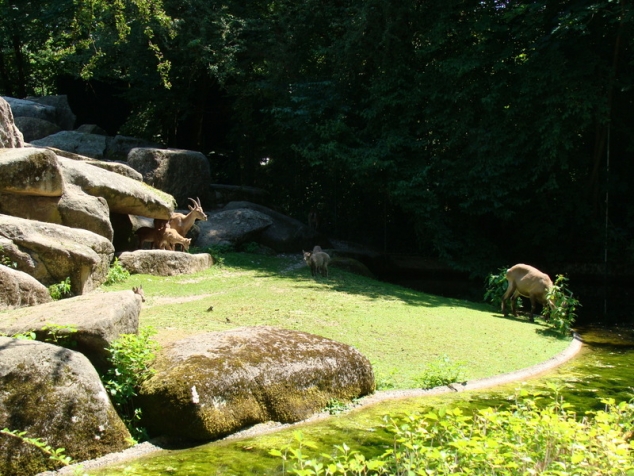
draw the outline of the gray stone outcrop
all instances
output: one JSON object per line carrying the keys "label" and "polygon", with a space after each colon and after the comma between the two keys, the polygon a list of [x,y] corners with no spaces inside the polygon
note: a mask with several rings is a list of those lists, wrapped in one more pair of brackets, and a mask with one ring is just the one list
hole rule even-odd
{"label": "gray stone outcrop", "polygon": [[163,348],[159,353],[155,364],[156,374],[144,383],[138,400],[143,410],[143,423],[152,434],[203,440],[215,439],[252,425],[265,421],[296,422],[322,410],[331,398],[345,401],[371,393],[375,385],[373,372],[369,361],[353,347],[315,335],[291,330],[264,326],[237,328],[229,331],[201,334],[186,338]]}
{"label": "gray stone outcrop", "polygon": [[200,198],[203,203],[207,202],[210,196],[211,172],[209,163],[206,157],[200,152],[188,150],[176,149],[136,148],[130,151],[127,160],[128,164],[143,175],[144,182],[149,184],[156,188],[172,195],[180,207],[184,207],[189,203],[188,198]]}
{"label": "gray stone outcrop", "polygon": [[0,215],[0,237],[10,242],[12,246],[3,246],[4,253],[13,261],[17,263],[17,269],[26,272],[45,285],[57,284],[70,276],[72,292],[77,295],[93,290],[105,281],[114,253],[114,247],[110,241],[101,236],[86,230],[71,228],[55,224],[24,219],[7,215]]}
{"label": "gray stone outcrop", "polygon": [[[53,448],[65,448],[65,454],[76,460],[82,461],[122,450],[129,446],[128,439],[130,435],[112,405],[95,369],[82,354],[50,344],[34,341],[0,337],[0,427],[11,430],[26,431],[26,437],[44,439]],[[48,456],[32,445],[25,444],[21,439],[0,434],[0,474],[7,476],[29,476],[57,466]]]}
{"label": "gray stone outcrop", "polygon": [[67,337],[77,344],[74,349],[87,356],[96,368],[103,369],[107,367],[108,347],[122,334],[138,334],[138,321],[141,308],[141,298],[130,290],[105,293],[97,292],[52,302],[32,308],[13,309],[0,315],[0,334],[13,335],[29,332],[35,332],[39,340],[44,340],[51,334],[49,329],[54,328],[58,336]]}
{"label": "gray stone outcrop", "polygon": [[55,197],[61,196],[63,192],[63,181],[61,171],[55,154],[51,151],[41,149],[25,148],[5,148],[0,150],[0,192],[28,195]]}
{"label": "gray stone outcrop", "polygon": [[[26,273],[16,270],[11,267],[0,264],[0,310],[3,310],[28,306],[33,306],[53,301],[52,300],[47,288],[31,276]],[[4,256],[2,250],[0,250],[0,257]]]}
{"label": "gray stone outcrop", "polygon": [[204,253],[192,254],[181,252],[177,252],[166,250],[148,250],[140,249],[132,252],[123,252],[119,257],[119,261],[123,267],[133,274],[148,274],[160,276],[171,276],[183,274],[190,274],[205,270],[213,265],[213,259],[210,254]]}
{"label": "gray stone outcrop", "polygon": [[64,150],[81,155],[87,156],[96,159],[103,159],[107,144],[107,137],[99,134],[91,134],[74,131],[61,131],[57,133],[37,140],[30,141],[33,145],[41,147],[52,147]]}
{"label": "gray stone outcrop", "polygon": [[49,135],[57,133],[63,130],[56,124],[46,120],[35,117],[15,117],[15,125],[22,133],[25,141],[29,143],[34,140],[40,139]]}
{"label": "gray stone outcrop", "polygon": [[263,231],[272,225],[273,222],[269,216],[254,210],[244,209],[236,209],[232,210],[222,210],[208,214],[208,221],[200,221],[196,223],[200,230],[196,242],[196,247],[204,248],[215,245],[238,245],[252,241],[256,241]]}
{"label": "gray stone outcrop", "polygon": [[15,125],[12,109],[8,102],[4,98],[0,97],[0,148],[20,148],[24,147],[24,140],[23,135]]}
{"label": "gray stone outcrop", "polygon": [[311,249],[317,242],[324,246],[329,247],[329,244],[324,236],[311,229],[305,224],[298,220],[275,211],[267,207],[249,202],[231,202],[222,209],[227,211],[232,210],[248,210],[262,214],[268,217],[271,222],[271,226],[263,230],[257,237],[257,242],[281,253],[292,252],[297,252],[303,249]]}

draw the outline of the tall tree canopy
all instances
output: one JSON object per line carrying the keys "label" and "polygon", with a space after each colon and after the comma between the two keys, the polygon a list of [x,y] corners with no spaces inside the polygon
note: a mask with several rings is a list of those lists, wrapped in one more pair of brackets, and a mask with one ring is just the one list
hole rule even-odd
{"label": "tall tree canopy", "polygon": [[627,0],[303,0],[226,0],[118,0],[49,0],[40,2],[0,0],[0,93],[21,96],[51,89],[57,72],[120,82],[133,111],[122,131],[164,141],[168,145],[198,149],[226,160],[211,160],[219,179],[267,188],[284,211],[303,219],[310,208],[320,208],[330,234],[391,249],[404,247],[440,257],[460,269],[481,273],[495,265],[516,262],[599,261],[606,245],[606,195],[609,191],[608,245],[621,262],[634,262],[632,179],[634,146],[633,85],[634,8]]}

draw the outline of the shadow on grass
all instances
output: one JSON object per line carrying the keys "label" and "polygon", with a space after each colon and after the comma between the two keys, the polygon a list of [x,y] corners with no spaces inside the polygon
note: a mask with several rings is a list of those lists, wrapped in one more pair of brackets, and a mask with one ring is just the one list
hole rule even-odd
{"label": "shadow on grass", "polygon": [[476,303],[464,300],[433,295],[359,275],[333,267],[329,268],[329,277],[316,276],[312,278],[310,270],[303,261],[302,256],[285,255],[281,257],[273,257],[241,253],[229,253],[224,256],[226,265],[254,272],[260,277],[274,277],[287,280],[296,283],[296,287],[307,289],[312,289],[316,292],[342,292],[360,295],[376,300],[390,298],[401,301],[412,306],[438,307],[457,306],[484,311],[490,311],[491,307],[483,303]]}

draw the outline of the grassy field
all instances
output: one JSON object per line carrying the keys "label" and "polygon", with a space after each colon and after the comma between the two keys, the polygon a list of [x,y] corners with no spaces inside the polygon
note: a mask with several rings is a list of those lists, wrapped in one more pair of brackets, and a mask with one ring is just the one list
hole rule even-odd
{"label": "grassy field", "polygon": [[488,305],[434,296],[349,273],[332,267],[329,278],[313,279],[300,254],[274,257],[243,253],[229,253],[223,256],[223,263],[198,274],[167,277],[134,275],[124,283],[103,287],[103,291],[114,291],[142,284],[146,298],[140,317],[140,327],[152,326],[157,332],[155,339],[164,344],[194,333],[229,330],[234,327],[270,325],[313,333],[354,346],[372,362],[379,388],[415,388],[427,365],[446,357],[453,363],[462,365],[465,379],[469,380],[509,372],[545,361],[567,347],[569,340],[550,336],[543,325],[522,319],[506,318]]}

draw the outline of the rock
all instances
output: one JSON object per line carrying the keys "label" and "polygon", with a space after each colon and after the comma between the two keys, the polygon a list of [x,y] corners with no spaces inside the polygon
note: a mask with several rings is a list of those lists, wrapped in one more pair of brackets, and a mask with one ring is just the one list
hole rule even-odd
{"label": "rock", "polygon": [[106,131],[104,129],[97,125],[93,124],[83,124],[76,129],[76,132],[78,132],[90,134],[94,134],[106,136],[108,135]]}
{"label": "rock", "polygon": [[63,130],[72,130],[74,127],[76,116],[72,111],[68,102],[68,97],[65,95],[49,95],[51,96],[31,97],[27,97],[27,99],[37,103],[54,107],[55,111],[55,123]]}
{"label": "rock", "polygon": [[45,285],[57,284],[70,276],[72,292],[77,295],[93,290],[105,281],[114,253],[114,249],[110,241],[103,237],[89,231],[71,228],[55,224],[23,219],[6,215],[0,215],[0,236],[12,242],[10,246],[3,246],[5,255],[17,263],[18,269],[27,273]]}
{"label": "rock", "polygon": [[24,147],[24,142],[23,135],[15,125],[11,106],[9,104],[6,100],[0,97],[0,148],[20,148]]}
{"label": "rock", "polygon": [[30,142],[34,145],[41,147],[52,147],[64,150],[70,152],[90,157],[94,159],[102,159],[107,146],[107,137],[99,134],[91,134],[74,131],[62,131],[55,134]]}
{"label": "rock", "polygon": [[143,410],[143,423],[151,434],[197,440],[215,439],[255,424],[272,420],[284,423],[296,422],[324,409],[331,398],[347,401],[373,392],[375,384],[372,368],[369,361],[353,347],[315,335],[291,330],[263,326],[237,328],[232,330],[195,335],[171,344],[160,350],[155,363],[156,374],[145,382],[140,390],[139,403]]}
{"label": "rock", "polygon": [[85,192],[93,196],[102,197],[107,201],[110,211],[115,213],[139,215],[155,218],[168,219],[173,211],[175,205],[173,197],[138,181],[129,178],[89,164],[85,162],[58,157],[62,172],[66,182],[77,185]]}
{"label": "rock", "polygon": [[141,299],[130,290],[105,293],[95,292],[80,296],[51,302],[32,308],[15,309],[3,314],[0,320],[0,334],[12,335],[35,331],[38,340],[45,340],[50,334],[45,328],[54,326],[58,336],[68,337],[77,344],[73,349],[85,355],[97,369],[104,370],[108,365],[107,358],[109,354],[106,350],[121,334],[138,334],[138,320],[141,309]]}
{"label": "rock", "polygon": [[263,206],[247,202],[230,202],[222,210],[236,210],[238,209],[255,211],[268,216],[271,221],[271,226],[262,231],[257,238],[257,242],[275,250],[279,253],[294,252],[298,252],[304,249],[312,249],[316,243],[320,243],[326,247],[330,246],[328,240],[322,235],[311,229],[304,223]]}
{"label": "rock", "polygon": [[21,131],[26,142],[30,142],[56,133],[62,130],[57,124],[40,118],[19,116],[14,118],[16,127]]}
{"label": "rock", "polygon": [[[112,405],[95,369],[82,354],[50,344],[33,341],[0,337],[0,428],[26,432],[26,437],[43,439],[53,448],[65,448],[65,454],[75,460],[82,461],[126,449],[130,435]],[[28,476],[55,467],[49,456],[32,445],[26,444],[20,439],[0,434],[0,474],[7,476]]]}
{"label": "rock", "polygon": [[0,194],[0,213],[17,217],[57,224],[88,230],[98,234],[112,242],[114,232],[110,220],[107,202],[101,197],[94,197],[85,193],[77,186],[71,184],[66,186],[62,197],[42,197],[12,194]]}
{"label": "rock", "polygon": [[160,144],[142,139],[127,136],[117,135],[113,138],[109,138],[108,142],[108,146],[104,155],[108,160],[127,161],[129,154],[134,148],[149,148],[160,149],[164,148]]}
{"label": "rock", "polygon": [[32,100],[7,97],[4,98],[10,106],[14,117],[29,117],[41,119],[52,123],[56,123],[56,114],[55,107],[48,105],[39,103]]}
{"label": "rock", "polygon": [[63,192],[63,179],[55,154],[48,150],[28,148],[0,149],[0,192],[52,197],[60,197]]}
{"label": "rock", "polygon": [[171,276],[183,274],[192,274],[207,269],[213,265],[213,258],[208,253],[191,254],[183,252],[164,250],[146,250],[140,249],[132,252],[124,252],[120,254],[119,261],[123,267],[133,274],[149,274],[159,276]]}
{"label": "rock", "polygon": [[245,242],[253,241],[260,236],[261,232],[272,225],[272,220],[266,215],[253,210],[243,209],[238,209],[209,213],[207,221],[196,223],[200,230],[196,243],[196,247],[204,248],[216,245],[229,244],[237,246]]}
{"label": "rock", "polygon": [[347,271],[374,279],[376,279],[375,275],[373,274],[367,266],[360,261],[353,258],[346,257],[342,257],[334,256],[329,263],[329,266]]}
{"label": "rock", "polygon": [[[27,306],[34,306],[52,301],[47,288],[32,277],[25,273],[4,265],[0,264],[0,310],[16,308]],[[2,250],[0,250],[0,257],[3,255]],[[0,321],[0,328],[3,322]]]}
{"label": "rock", "polygon": [[234,185],[218,184],[211,184],[211,190],[213,195],[212,202],[214,205],[219,204],[223,205],[233,201],[246,201],[263,205],[267,205],[270,200],[270,193],[266,190],[254,187]]}
{"label": "rock", "polygon": [[180,207],[186,207],[189,203],[189,198],[200,198],[203,203],[209,201],[210,193],[211,173],[208,159],[200,152],[187,150],[173,149],[135,148],[130,151],[127,160],[128,164],[143,175],[144,181],[154,187],[172,195]]}
{"label": "rock", "polygon": [[81,161],[88,163],[91,165],[105,169],[133,179],[141,182],[143,179],[142,175],[131,167],[125,163],[107,160],[98,160],[52,147],[47,147],[47,149],[52,150],[56,155],[70,159]]}

